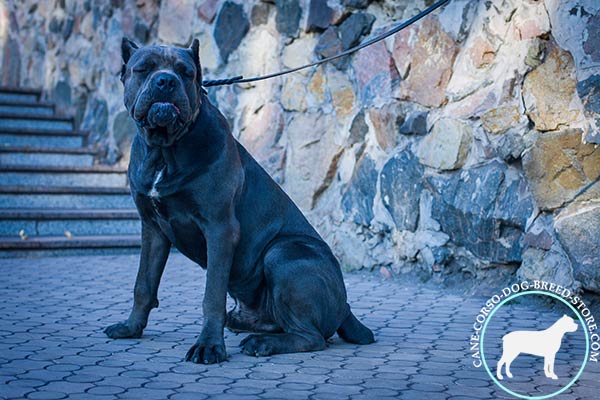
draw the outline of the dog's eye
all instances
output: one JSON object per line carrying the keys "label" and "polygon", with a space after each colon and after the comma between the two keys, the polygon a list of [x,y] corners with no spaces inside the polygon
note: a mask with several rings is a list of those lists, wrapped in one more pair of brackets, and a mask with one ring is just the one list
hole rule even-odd
{"label": "dog's eye", "polygon": [[194,70],[185,65],[181,64],[177,65],[176,66],[176,72],[182,76],[183,76],[187,78],[193,78],[195,75]]}
{"label": "dog's eye", "polygon": [[146,64],[137,65],[133,67],[133,71],[137,73],[146,73],[153,69],[154,67],[154,65],[153,64],[145,63]]}

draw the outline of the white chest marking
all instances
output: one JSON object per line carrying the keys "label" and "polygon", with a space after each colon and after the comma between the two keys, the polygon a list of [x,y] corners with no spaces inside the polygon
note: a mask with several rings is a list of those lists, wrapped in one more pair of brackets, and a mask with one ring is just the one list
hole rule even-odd
{"label": "white chest marking", "polygon": [[160,181],[162,178],[164,170],[164,166],[156,175],[152,185],[152,187],[149,193],[149,197],[156,198],[160,197],[160,195],[156,187],[156,186]]}

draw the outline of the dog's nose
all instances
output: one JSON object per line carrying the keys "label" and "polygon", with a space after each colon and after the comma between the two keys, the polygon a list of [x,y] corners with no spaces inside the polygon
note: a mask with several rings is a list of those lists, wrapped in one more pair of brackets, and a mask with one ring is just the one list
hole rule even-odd
{"label": "dog's nose", "polygon": [[166,73],[161,73],[155,77],[155,84],[156,88],[163,92],[169,93],[173,91],[176,85],[176,79],[173,75]]}

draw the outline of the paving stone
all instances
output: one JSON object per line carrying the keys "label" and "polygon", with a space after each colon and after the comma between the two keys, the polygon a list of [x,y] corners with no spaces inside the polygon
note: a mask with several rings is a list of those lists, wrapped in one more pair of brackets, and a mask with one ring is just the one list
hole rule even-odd
{"label": "paving stone", "polygon": [[295,374],[291,374],[280,380],[282,382],[297,383],[305,383],[317,385],[321,384],[326,382],[328,378],[326,375],[317,375]]}
{"label": "paving stone", "polygon": [[209,397],[213,400],[257,400],[262,398],[256,395],[237,395],[233,396],[227,393],[216,395]]}
{"label": "paving stone", "polygon": [[492,394],[494,390],[491,388],[471,388],[455,385],[457,386],[449,386],[445,393],[449,395],[466,395],[473,396],[477,398],[494,398]]}
{"label": "paving stone", "polygon": [[248,375],[248,379],[249,378],[257,380],[264,380],[262,379],[269,380],[275,380],[279,379],[283,377],[283,374],[278,373],[274,372],[253,372]]}
{"label": "paving stone", "polygon": [[360,385],[364,383],[364,379],[360,379],[352,378],[354,379],[346,378],[328,378],[326,382],[327,383],[329,383],[339,385]]}
{"label": "paving stone", "polygon": [[469,387],[486,387],[491,386],[491,382],[485,380],[471,379],[459,379],[454,382],[458,385],[463,385]]}
{"label": "paving stone", "polygon": [[149,378],[154,377],[157,375],[153,372],[144,370],[127,370],[120,375],[123,376],[131,378]]}
{"label": "paving stone", "polygon": [[162,400],[166,399],[170,396],[175,394],[175,392],[170,390],[165,390],[142,388],[135,388],[131,389],[128,389],[127,392],[119,395],[119,398],[126,399],[132,399],[155,400]]}
{"label": "paving stone", "polygon": [[[426,376],[440,376],[447,377],[448,373],[447,369],[425,369],[425,368],[420,370],[420,374],[422,374]],[[429,368],[426,363],[422,364],[428,368]],[[456,363],[456,361],[453,362]]]}
{"label": "paving stone", "polygon": [[42,400],[50,400],[67,398],[67,394],[62,392],[44,391],[46,390],[42,391],[38,391],[27,394],[27,398],[29,399]]}
{"label": "paving stone", "polygon": [[208,377],[204,378],[198,379],[198,382],[203,384],[222,385],[227,385],[233,383],[234,381],[233,379],[225,377]]}
{"label": "paving stone", "polygon": [[[241,369],[228,369],[225,367],[219,368],[211,369],[203,373],[202,372],[202,376],[207,378],[210,377],[231,379],[236,380],[236,379],[245,378],[249,372],[245,370]],[[177,374],[175,375],[191,376],[197,378],[197,375],[189,375]],[[163,377],[163,375],[160,376]]]}
{"label": "paving stone", "polygon": [[203,400],[208,398],[208,395],[202,394],[203,393],[191,392],[182,392],[174,394],[170,398],[169,396],[169,400]]}
{"label": "paving stone", "polygon": [[49,365],[51,365],[51,363],[40,361],[25,359],[17,359],[10,362],[9,367],[15,368],[19,368],[27,370],[31,370],[40,369],[45,367]]}
{"label": "paving stone", "polygon": [[331,372],[331,370],[325,368],[311,367],[301,367],[296,371],[300,374],[318,375],[322,375],[327,374]]}
{"label": "paving stone", "polygon": [[318,393],[328,393],[335,394],[340,396],[356,394],[360,393],[361,389],[359,386],[337,385],[333,384],[329,384],[325,383],[327,384],[317,385],[315,391]]}
{"label": "paving stone", "polygon": [[110,377],[106,378],[101,381],[96,383],[96,385],[105,385],[122,387],[127,388],[139,388],[150,381],[148,378],[132,378],[121,376],[114,377]]}
{"label": "paving stone", "polygon": [[125,392],[125,389],[121,387],[115,386],[110,386],[98,385],[100,386],[95,386],[89,389],[87,392],[88,393],[99,395],[105,395],[117,394]]}
{"label": "paving stone", "polygon": [[310,397],[311,399],[312,400],[335,400],[346,399],[350,399],[350,395],[342,395],[338,393],[318,393]]}
{"label": "paving stone", "polygon": [[387,389],[400,390],[404,389],[408,387],[408,381],[407,377],[401,375],[399,376],[395,376],[386,379],[382,378],[375,378],[366,380],[364,384],[362,384],[363,387],[369,389]]}
{"label": "paving stone", "polygon": [[2,396],[7,399],[23,398],[26,394],[32,392],[32,388],[25,387],[21,387],[5,385],[2,388]]}
{"label": "paving stone", "polygon": [[77,375],[73,375],[66,378],[67,381],[77,383],[92,383],[97,382],[102,380],[104,378],[100,375],[82,374],[75,374]]}
{"label": "paving stone", "polygon": [[182,363],[184,364],[180,364],[173,366],[170,370],[171,372],[179,374],[199,374],[203,372],[207,371],[208,367],[196,364],[188,363]]}
{"label": "paving stone", "polygon": [[446,388],[444,385],[431,383],[416,383],[412,385],[411,384],[411,389],[423,392],[441,392],[445,390]]}
{"label": "paving stone", "polygon": [[63,381],[59,381],[55,382],[50,382],[46,385],[41,388],[44,390],[55,392],[68,393],[69,395],[77,393],[83,393],[94,386],[92,383],[79,383]]}
{"label": "paving stone", "polygon": [[244,380],[239,380],[230,385],[236,387],[259,388],[268,389],[275,388],[283,383],[279,380],[264,380],[242,379]]}
{"label": "paving stone", "polygon": [[182,387],[183,385],[179,383],[174,381],[157,380],[153,380],[144,385],[145,388],[158,389],[177,389]]}
{"label": "paving stone", "polygon": [[234,388],[227,389],[226,393],[232,395],[256,395],[260,394],[264,392],[264,389],[260,388],[237,387],[236,387],[232,387]]}
{"label": "paving stone", "polygon": [[453,384],[454,379],[450,377],[446,376],[423,375],[420,371],[417,375],[411,376],[408,381],[412,388],[412,384],[416,384],[431,385],[431,384],[448,385]]}
{"label": "paving stone", "polygon": [[72,374],[69,372],[53,371],[49,371],[45,369],[39,369],[37,370],[31,370],[23,374],[18,375],[18,379],[36,379],[44,381],[59,381]]}
{"label": "paving stone", "polygon": [[98,361],[98,365],[108,367],[128,367],[134,364],[132,363],[134,362],[124,360],[112,359],[106,359],[99,362]]}
{"label": "paving stone", "polygon": [[12,386],[28,388],[35,388],[40,386],[44,386],[45,382],[41,380],[31,379],[17,379],[9,382],[8,385]]}
{"label": "paving stone", "polygon": [[398,396],[399,391],[385,388],[374,388],[372,389],[365,389],[361,394],[365,396],[373,398],[392,397]]}

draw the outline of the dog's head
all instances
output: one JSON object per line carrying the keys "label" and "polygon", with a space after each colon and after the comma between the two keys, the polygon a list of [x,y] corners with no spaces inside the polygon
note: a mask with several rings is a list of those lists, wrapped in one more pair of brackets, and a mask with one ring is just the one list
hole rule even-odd
{"label": "dog's head", "polygon": [[565,314],[559,320],[562,327],[566,332],[573,332],[577,330],[578,328],[578,324],[570,317]]}
{"label": "dog's head", "polygon": [[195,38],[190,48],[180,48],[161,46],[150,46],[140,47],[127,38],[123,38],[122,43],[123,66],[121,73],[121,80],[124,85],[124,105],[138,126],[140,132],[147,145],[168,147],[185,134],[197,115],[201,104],[202,82],[199,54],[199,42]]}

